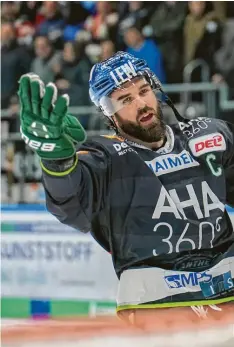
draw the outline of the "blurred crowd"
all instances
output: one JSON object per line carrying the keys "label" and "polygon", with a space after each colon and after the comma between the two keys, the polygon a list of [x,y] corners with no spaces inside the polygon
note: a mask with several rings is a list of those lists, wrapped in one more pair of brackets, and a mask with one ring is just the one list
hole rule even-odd
{"label": "blurred crowd", "polygon": [[[45,83],[53,82],[57,85],[59,93],[69,93],[71,106],[90,106],[88,87],[89,74],[93,64],[108,58],[118,50],[123,50],[145,59],[162,82],[168,84],[184,82],[183,68],[197,58],[209,67],[209,75],[205,80],[217,84],[225,82],[229,85],[230,98],[234,98],[234,2],[224,1],[156,1],[57,1],[1,1],[1,108],[8,111],[1,114],[2,134],[6,140],[2,144],[1,171],[7,182],[1,185],[6,189],[5,196],[12,201],[24,201],[26,197],[32,199],[32,191],[37,191],[34,185],[22,197],[24,182],[39,182],[41,173],[39,164],[35,155],[24,144],[20,139],[10,141],[8,133],[19,133],[19,108],[17,95],[18,81],[22,74],[32,72],[38,74]],[[198,66],[191,75],[191,82],[204,81],[204,76]],[[94,129],[86,120],[95,118],[84,115],[82,123],[86,128]],[[18,194],[14,194],[15,182],[20,182]]]}
{"label": "blurred crowd", "polygon": [[[194,59],[201,59],[208,63],[210,70],[210,81],[217,83],[225,81],[232,86],[234,71],[234,2],[216,1],[193,1],[189,2],[173,1],[152,2],[128,1],[41,1],[1,1],[1,109],[11,108],[13,112],[17,106],[17,81],[21,75],[30,71],[36,73],[47,83],[51,81],[55,83],[61,93],[68,92],[70,96],[71,106],[90,105],[88,93],[88,76],[93,63],[108,58],[118,50],[125,50],[139,57],[146,59],[150,67],[163,83],[182,83],[184,66]],[[191,81],[201,81],[201,73],[196,70]]]}

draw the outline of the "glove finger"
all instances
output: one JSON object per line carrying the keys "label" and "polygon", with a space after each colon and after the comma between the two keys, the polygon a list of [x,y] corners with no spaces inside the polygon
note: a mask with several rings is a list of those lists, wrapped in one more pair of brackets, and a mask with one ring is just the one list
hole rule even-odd
{"label": "glove finger", "polygon": [[63,95],[58,97],[57,101],[56,102],[52,114],[51,112],[50,121],[54,125],[62,123],[63,118],[66,116],[68,110],[69,100],[69,96],[66,94]]}
{"label": "glove finger", "polygon": [[32,108],[33,112],[35,116],[41,117],[41,101],[43,97],[45,91],[44,84],[39,78],[31,78],[31,90]]}
{"label": "glove finger", "polygon": [[85,141],[86,139],[86,133],[83,127],[77,118],[73,116],[69,115],[68,115],[64,118],[63,123],[63,127],[64,131],[67,135],[71,137],[74,142],[79,142],[81,143]]}
{"label": "glove finger", "polygon": [[42,101],[41,108],[41,114],[43,119],[48,120],[49,120],[50,116],[51,111],[52,112],[54,105],[55,102],[57,98],[57,87],[52,83],[48,83],[45,89],[45,93]]}
{"label": "glove finger", "polygon": [[23,115],[25,111],[26,112],[28,113],[32,113],[31,95],[30,86],[30,79],[29,75],[31,74],[26,74],[22,76],[21,77],[19,81],[19,92],[18,92],[20,104],[22,108],[23,112],[20,113]]}

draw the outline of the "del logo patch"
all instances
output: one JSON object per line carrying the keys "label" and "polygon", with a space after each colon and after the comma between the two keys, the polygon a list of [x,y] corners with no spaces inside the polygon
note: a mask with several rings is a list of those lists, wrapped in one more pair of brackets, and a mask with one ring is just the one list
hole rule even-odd
{"label": "del logo patch", "polygon": [[207,135],[196,138],[189,141],[189,146],[193,155],[197,157],[202,155],[206,153],[217,151],[222,151],[226,150],[226,143],[224,138],[222,134],[220,133],[214,133]]}

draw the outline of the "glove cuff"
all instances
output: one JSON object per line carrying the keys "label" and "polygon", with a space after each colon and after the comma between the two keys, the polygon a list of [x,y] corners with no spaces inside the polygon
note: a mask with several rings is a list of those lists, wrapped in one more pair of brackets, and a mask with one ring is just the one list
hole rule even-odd
{"label": "glove cuff", "polygon": [[71,173],[76,166],[78,162],[78,155],[76,155],[72,157],[67,159],[61,160],[49,160],[41,159],[40,163],[43,170],[45,172],[50,175],[57,176],[63,176],[68,174]]}

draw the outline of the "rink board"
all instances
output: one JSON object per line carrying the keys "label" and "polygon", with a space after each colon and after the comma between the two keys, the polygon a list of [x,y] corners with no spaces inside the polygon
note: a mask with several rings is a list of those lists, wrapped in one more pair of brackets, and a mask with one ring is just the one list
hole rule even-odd
{"label": "rink board", "polygon": [[[115,314],[115,300],[117,288],[117,279],[113,269],[111,256],[100,247],[89,234],[82,234],[60,223],[46,211],[44,206],[36,205],[22,205],[20,206],[3,206],[1,227],[2,233],[2,262],[1,277],[2,291],[1,306],[2,317],[11,318],[50,317],[88,315],[92,316],[100,314]],[[234,209],[227,209],[234,224]]]}

